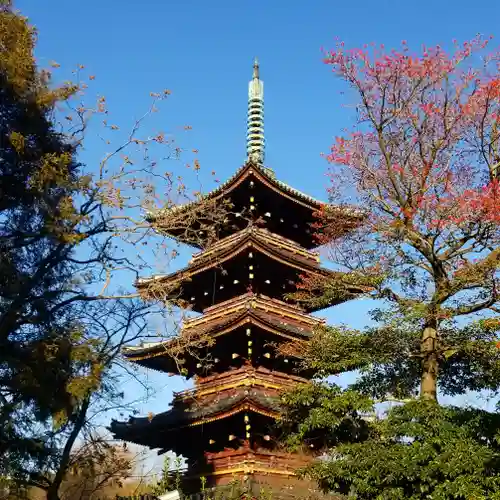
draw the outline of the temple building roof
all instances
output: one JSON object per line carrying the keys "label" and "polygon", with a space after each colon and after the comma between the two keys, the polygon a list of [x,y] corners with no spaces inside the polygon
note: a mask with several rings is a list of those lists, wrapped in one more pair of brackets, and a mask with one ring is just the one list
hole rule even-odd
{"label": "temple building roof", "polygon": [[[176,352],[184,343],[194,343],[197,339],[207,337],[216,338],[229,333],[242,326],[256,326],[288,341],[298,338],[307,338],[311,335],[314,328],[324,323],[324,320],[313,317],[304,313],[297,307],[276,299],[252,293],[248,293],[208,308],[202,316],[185,320],[183,327],[179,336],[164,341],[150,342],[137,346],[129,346],[124,348],[123,353],[128,360],[155,369],[159,369],[160,365],[153,360],[158,357],[169,357],[169,353],[174,346]],[[170,370],[175,371],[173,365]]]}
{"label": "temple building roof", "polygon": [[171,408],[167,411],[146,417],[131,417],[126,423],[113,420],[110,429],[116,438],[141,444],[148,444],[148,440],[154,440],[157,432],[170,432],[180,428],[193,427],[226,418],[241,412],[252,412],[271,418],[275,418],[279,415],[280,403],[280,394],[282,390],[293,387],[297,384],[307,382],[304,378],[249,365],[245,365],[239,369],[231,370],[221,374],[198,379],[194,389],[175,393]]}
{"label": "temple building roof", "polygon": [[[229,236],[193,258],[187,267],[170,274],[140,279],[135,283],[143,298],[166,300],[177,300],[178,304],[188,307],[197,312],[203,312],[206,308],[229,299],[232,296],[240,295],[251,288],[254,292],[281,297],[295,291],[299,274],[326,277],[340,277],[342,273],[319,267],[318,256],[301,248],[288,240],[263,229],[252,226],[238,234]],[[335,305],[367,291],[354,286],[344,296],[335,297]],[[307,312],[316,310],[315,306],[308,306]],[[275,279],[279,274],[280,282]]]}
{"label": "temple building roof", "polygon": [[[185,398],[180,401],[176,399],[168,411],[146,417],[131,417],[127,422],[111,421],[110,430],[115,438],[127,441],[150,446],[154,442],[158,442],[158,433],[170,433],[181,428],[192,427],[203,425],[243,412],[260,414],[270,418],[277,418],[279,410],[280,399],[276,391],[257,386],[251,387],[242,385],[233,389],[213,392],[205,396],[196,395],[191,398]],[[155,447],[162,447],[158,443]]]}
{"label": "temple building roof", "polygon": [[243,247],[246,243],[251,241],[263,248],[271,250],[275,250],[284,256],[288,256],[292,260],[297,260],[302,261],[307,265],[311,265],[317,267],[319,262],[319,254],[305,249],[293,241],[271,232],[266,229],[251,224],[250,226],[234,234],[224,238],[202,251],[194,254],[190,263],[195,265],[216,260],[222,259],[226,252],[230,252],[237,248]]}
{"label": "temple building roof", "polygon": [[[250,159],[238,169],[231,177],[211,191],[203,195],[203,198],[217,198],[221,196],[227,196],[246,179],[251,176],[255,178],[279,194],[288,198],[292,201],[312,210],[319,210],[325,203],[310,196],[300,191],[277,179],[274,173],[271,169],[262,166]],[[198,203],[198,199],[188,203],[167,208],[163,210],[181,211],[186,210],[190,207]],[[154,214],[150,214],[151,219],[154,219]]]}
{"label": "temple building roof", "polygon": [[[233,176],[210,192],[189,203],[164,208],[148,214],[148,221],[158,222],[158,230],[193,246],[204,247],[202,234],[193,239],[191,230],[189,238],[184,227],[169,228],[162,227],[161,219],[168,219],[168,214],[175,213],[177,219],[180,213],[189,213],[208,200],[230,200],[234,210],[229,216],[231,223],[227,222],[225,227],[220,226],[219,237],[224,237],[244,228],[247,218],[254,219],[261,218],[272,233],[278,233],[297,242],[307,249],[319,246],[312,225],[318,220],[316,215],[326,204],[300,191],[277,179],[272,170],[251,159],[249,159]],[[356,221],[361,219],[362,215],[352,207],[339,207],[339,213],[345,219]],[[190,225],[197,224],[194,220]]]}

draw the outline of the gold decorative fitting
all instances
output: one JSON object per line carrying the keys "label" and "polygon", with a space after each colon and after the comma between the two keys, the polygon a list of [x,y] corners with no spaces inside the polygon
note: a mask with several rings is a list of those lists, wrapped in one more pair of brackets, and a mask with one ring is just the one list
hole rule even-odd
{"label": "gold decorative fitting", "polygon": [[229,435],[229,438],[228,436],[229,441],[231,441],[235,439],[237,437],[234,435]]}
{"label": "gold decorative fitting", "polygon": [[236,353],[233,353],[232,355],[232,359],[235,359],[239,357],[240,355]]}
{"label": "gold decorative fitting", "polygon": [[251,355],[253,351],[252,350],[250,347],[248,350],[248,355]]}
{"label": "gold decorative fitting", "polygon": [[270,284],[271,283],[270,280],[265,280],[266,285],[267,284]]}
{"label": "gold decorative fitting", "polygon": [[202,364],[201,363],[197,363],[196,367],[199,368],[203,367],[202,366]]}
{"label": "gold decorative fitting", "polygon": [[250,202],[253,203],[254,202],[254,198],[252,195],[250,198]]}
{"label": "gold decorative fitting", "polygon": [[249,258],[253,258],[253,254],[251,251],[248,256]]}
{"label": "gold decorative fitting", "polygon": [[254,274],[252,273],[249,274],[249,279],[253,279],[254,278]]}
{"label": "gold decorative fitting", "polygon": [[255,206],[254,205],[250,205],[250,210],[254,210],[255,208]]}
{"label": "gold decorative fitting", "polygon": [[251,428],[251,425],[248,424],[248,426],[247,424],[245,428],[248,432]]}
{"label": "gold decorative fitting", "polygon": [[209,440],[209,444],[215,444],[215,440],[211,439]]}
{"label": "gold decorative fitting", "polygon": [[271,358],[271,354],[269,353],[264,353],[264,357],[269,358],[267,359]]}
{"label": "gold decorative fitting", "polygon": [[239,282],[239,280],[235,279],[233,282],[233,284],[238,284]]}
{"label": "gold decorative fitting", "polygon": [[251,435],[248,431],[246,434],[246,438],[248,439],[252,436]]}
{"label": "gold decorative fitting", "polygon": [[248,346],[252,346],[253,342],[254,341],[249,340],[251,341],[248,341]]}
{"label": "gold decorative fitting", "polygon": [[253,270],[253,265],[250,265],[249,268],[249,270]]}
{"label": "gold decorative fitting", "polygon": [[269,441],[270,441],[270,436],[269,435],[265,435],[264,438],[264,440]]}
{"label": "gold decorative fitting", "polygon": [[249,422],[249,418],[248,415],[245,415],[244,418],[244,422],[247,423]]}
{"label": "gold decorative fitting", "polygon": [[246,329],[246,333],[249,337],[251,334],[251,329],[249,328]]}
{"label": "gold decorative fitting", "polygon": [[266,212],[265,215],[267,217],[271,217],[271,213],[270,212]]}

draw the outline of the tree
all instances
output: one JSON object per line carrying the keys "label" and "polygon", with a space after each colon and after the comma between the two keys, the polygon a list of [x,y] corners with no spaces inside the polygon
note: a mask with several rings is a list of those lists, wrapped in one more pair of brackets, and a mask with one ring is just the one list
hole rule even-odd
{"label": "tree", "polygon": [[[2,422],[0,445],[2,460],[2,469],[7,468],[23,455],[43,459],[43,447],[40,441],[25,439],[21,429],[24,424],[15,424],[14,414],[29,422],[27,411],[41,419],[69,403],[63,392],[39,391],[40,385],[53,388],[64,385],[65,364],[59,355],[68,348],[71,326],[65,326],[68,308],[60,307],[51,314],[50,310],[64,293],[63,289],[72,274],[68,259],[72,245],[67,240],[72,213],[68,202],[79,188],[80,182],[77,176],[77,165],[73,160],[72,150],[53,129],[48,119],[51,107],[59,99],[67,98],[75,90],[70,86],[50,91],[45,84],[44,75],[36,73],[32,57],[33,33],[24,19],[11,11],[8,5],[0,8],[1,43],[2,47],[0,63],[1,122],[0,209],[0,263],[0,327]],[[47,355],[50,348],[53,355]]]}
{"label": "tree", "polygon": [[[474,56],[485,49],[487,42],[479,38],[458,48],[448,57],[440,47],[426,49],[421,57],[411,55],[404,44],[402,50],[388,53],[375,49],[372,58],[367,49],[346,51],[340,46],[325,59],[336,74],[345,79],[359,96],[357,129],[347,138],[337,138],[328,159],[334,165],[330,172],[333,184],[330,192],[333,200],[343,202],[352,193],[343,182],[347,182],[357,190],[353,195],[366,214],[365,223],[342,238],[334,239],[340,223],[336,211],[327,208],[319,222],[322,241],[331,241],[331,255],[335,262],[351,271],[350,279],[365,281],[374,288],[373,297],[385,300],[392,306],[393,317],[411,322],[419,330],[414,342],[398,343],[397,350],[403,348],[408,368],[419,360],[420,394],[425,399],[436,399],[439,372],[462,357],[469,359],[465,339],[449,338],[444,330],[457,319],[463,324],[475,313],[488,310],[498,312],[498,269],[500,260],[498,215],[500,207],[497,176],[500,141],[498,126],[500,101],[498,68],[498,53],[485,54],[483,67],[474,69],[467,66]],[[305,283],[306,288],[320,285],[327,294],[346,285],[342,281],[333,281],[326,284]],[[469,330],[471,337],[478,332]]]}
{"label": "tree", "polygon": [[[371,429],[365,438],[356,442],[351,437],[342,441],[330,452],[330,456],[302,472],[319,483],[324,490],[338,492],[357,499],[457,499],[500,499],[500,487],[498,476],[500,454],[498,444],[499,416],[479,410],[440,406],[431,401],[418,400],[393,409],[385,419],[367,424]],[[338,428],[330,424],[326,433],[338,436]]]}
{"label": "tree", "polygon": [[[71,454],[80,432],[86,428],[91,406],[119,393],[113,383],[120,346],[145,334],[146,304],[139,301],[136,293],[122,292],[116,283],[118,274],[127,273],[131,283],[146,266],[142,252],[157,230],[191,228],[188,219],[203,216],[200,228],[209,236],[213,230],[212,222],[222,220],[222,211],[203,203],[182,213],[161,211],[154,224],[145,221],[145,214],[164,204],[170,206],[179,201],[196,198],[198,194],[189,192],[182,179],[171,172],[158,172],[165,160],[178,158],[182,150],[162,132],[141,137],[140,130],[146,119],[171,94],[169,90],[151,94],[152,106],[141,118],[134,120],[129,133],[119,136],[114,146],[111,136],[119,133],[119,127],[111,123],[105,97],[99,96],[95,105],[89,106],[84,103],[85,92],[93,76],[84,77],[83,65],[74,70],[78,84],[68,84],[58,87],[51,83],[57,63],[52,63],[52,70],[38,70],[33,59],[36,30],[6,1],[0,4],[0,399],[0,477],[22,484],[34,484],[46,490],[49,499],[58,499],[58,490],[71,462]],[[109,150],[97,165],[80,165],[77,159],[93,117],[102,117],[103,132],[98,133]],[[152,251],[168,259],[176,253],[159,237]],[[156,303],[175,303],[175,298],[155,290]],[[194,160],[192,170],[196,179],[200,164]]]}
{"label": "tree", "polygon": [[71,463],[68,471],[60,488],[62,500],[88,500],[101,498],[108,496],[108,492],[112,490],[119,490],[127,479],[133,475],[136,458],[133,453],[124,448],[108,443],[103,437],[95,435],[72,452]]}
{"label": "tree", "polygon": [[[380,403],[393,399],[406,402],[418,395],[419,399],[389,413],[387,420],[372,419],[368,433],[343,435],[332,459],[316,464],[308,471],[326,487],[365,498],[496,498],[499,488],[494,477],[498,470],[497,419],[486,413],[437,406],[438,393],[454,395],[486,389],[496,391],[500,382],[500,357],[497,342],[499,329],[499,232],[500,99],[499,52],[486,53],[488,41],[478,37],[446,54],[441,47],[424,48],[421,55],[412,54],[404,41],[401,49],[387,52],[381,47],[347,50],[342,43],[324,59],[336,75],[346,81],[356,97],[357,125],[348,137],[337,137],[329,155],[332,203],[347,204],[363,216],[363,222],[347,232],[335,206],[325,206],[316,225],[320,242],[328,245],[332,260],[349,274],[325,283],[305,277],[294,297],[306,302],[327,303],[352,282],[372,288],[369,296],[383,302],[372,314],[377,325],[360,331],[344,326],[318,329],[311,342],[285,346],[302,357],[304,364],[325,376],[359,369],[360,376],[345,394],[333,388],[331,405],[343,409],[344,413],[328,419],[327,405],[309,387],[309,409],[290,395],[292,408],[303,408],[310,420],[295,420],[294,437],[306,439],[317,425],[327,433],[336,432],[343,421],[366,410],[365,395]],[[359,401],[348,413],[342,401]],[[477,421],[491,423],[478,431]],[[328,441],[323,441],[323,450],[329,450]],[[470,445],[467,458],[463,451]]]}

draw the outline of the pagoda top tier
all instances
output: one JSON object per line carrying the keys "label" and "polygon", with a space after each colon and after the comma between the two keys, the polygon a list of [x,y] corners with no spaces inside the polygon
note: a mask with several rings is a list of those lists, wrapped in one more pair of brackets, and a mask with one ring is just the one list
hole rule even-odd
{"label": "pagoda top tier", "polygon": [[[205,248],[209,242],[208,231],[203,229],[216,224],[217,239],[224,238],[237,232],[256,222],[271,232],[291,240],[307,249],[318,246],[313,224],[318,221],[317,214],[326,204],[303,193],[278,180],[273,171],[250,158],[233,176],[214,190],[187,204],[164,208],[148,215],[148,220],[156,224],[157,230],[188,244],[200,248]],[[340,217],[355,225],[362,215],[350,207],[338,207]],[[213,214],[207,215],[204,220],[204,205],[208,211],[219,208],[225,213],[220,222],[214,222]],[[173,225],[162,224],[162,220],[169,220],[173,218],[180,222]],[[352,225],[347,223],[346,228]]]}

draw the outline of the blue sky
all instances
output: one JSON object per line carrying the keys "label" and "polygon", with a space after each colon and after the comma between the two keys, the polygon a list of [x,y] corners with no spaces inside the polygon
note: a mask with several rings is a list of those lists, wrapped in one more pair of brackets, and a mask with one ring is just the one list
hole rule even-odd
{"label": "blue sky", "polygon": [[[197,0],[87,0],[81,3],[62,0],[17,0],[16,5],[39,30],[39,41],[36,52],[39,66],[47,66],[52,59],[61,64],[60,78],[65,77],[76,64],[84,64],[90,74],[96,75],[94,89],[106,96],[116,123],[129,123],[147,108],[150,92],[169,88],[173,93],[162,113],[154,117],[156,126],[175,132],[188,123],[193,129],[186,140],[198,150],[203,173],[215,170],[222,181],[229,176],[244,162],[247,88],[254,56],[259,57],[265,88],[266,163],[275,170],[279,178],[320,199],[325,199],[326,162],[319,156],[354,118],[345,97],[338,93],[345,88],[321,61],[321,47],[332,47],[337,36],[349,46],[360,46],[371,41],[395,48],[404,39],[416,50],[421,44],[449,46],[452,39],[467,40],[478,34],[499,35],[500,2],[496,0],[397,1],[393,0],[345,2],[314,0],[305,3],[298,0],[207,1]],[[324,314],[330,322],[344,322],[359,328],[368,322],[369,303],[358,301],[338,307]],[[184,387],[181,381],[149,373],[159,390],[154,399],[138,408],[141,412],[165,410],[172,391]],[[90,165],[99,161],[100,150],[95,140],[90,139],[83,154],[84,161]],[[204,182],[207,189],[214,187],[208,174]]]}

